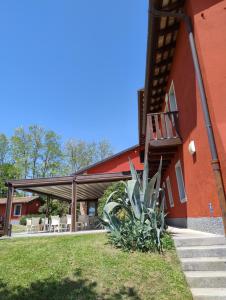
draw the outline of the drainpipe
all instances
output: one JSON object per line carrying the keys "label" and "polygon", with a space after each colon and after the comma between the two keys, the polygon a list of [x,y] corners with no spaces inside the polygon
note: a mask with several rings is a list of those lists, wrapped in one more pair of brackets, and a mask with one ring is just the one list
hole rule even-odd
{"label": "drainpipe", "polygon": [[220,204],[222,212],[222,216],[224,228],[225,236],[226,234],[226,198],[221,168],[218,156],[217,149],[210,116],[205,89],[198,57],[197,50],[193,33],[191,20],[189,16],[188,16],[183,12],[177,13],[164,10],[157,10],[152,8],[150,12],[154,17],[160,17],[165,16],[178,18],[184,20],[188,34],[189,42],[192,54],[193,63],[195,70],[196,77],[198,84],[200,94],[201,102],[208,138],[212,161],[211,162],[214,174],[215,174],[216,185]]}

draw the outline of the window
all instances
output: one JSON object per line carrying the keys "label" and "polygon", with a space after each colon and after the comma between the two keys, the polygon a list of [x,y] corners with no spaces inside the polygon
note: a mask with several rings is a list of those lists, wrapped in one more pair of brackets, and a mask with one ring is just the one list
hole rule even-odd
{"label": "window", "polygon": [[170,207],[174,207],[174,202],[172,192],[170,180],[169,175],[166,179],[166,183],[168,194],[169,204],[170,202]]}
{"label": "window", "polygon": [[97,202],[91,201],[89,202],[88,203],[88,216],[96,216],[97,214]]}
{"label": "window", "polygon": [[178,161],[175,166],[175,170],[176,174],[177,182],[179,194],[180,199],[181,203],[183,203],[187,201],[187,199],[185,189],[184,183],[182,170],[180,161]]}
{"label": "window", "polygon": [[14,207],[14,216],[21,216],[22,204],[16,204]]}
{"label": "window", "polygon": [[176,97],[174,86],[173,81],[172,81],[169,91],[169,97],[170,111],[176,111],[178,110],[177,106]]}

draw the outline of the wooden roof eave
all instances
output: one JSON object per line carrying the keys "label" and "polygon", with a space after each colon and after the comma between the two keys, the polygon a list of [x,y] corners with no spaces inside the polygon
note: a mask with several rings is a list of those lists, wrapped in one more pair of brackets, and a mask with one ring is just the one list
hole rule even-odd
{"label": "wooden roof eave", "polygon": [[[161,88],[162,90],[166,89],[168,77],[170,73],[171,65],[173,60],[174,50],[176,46],[176,40],[173,39],[177,34],[179,27],[181,21],[174,19],[174,23],[170,24],[168,16],[166,20],[166,25],[164,29],[161,28],[160,23],[163,20],[162,17],[154,17],[151,12],[155,9],[164,11],[168,10],[169,11],[176,10],[176,11],[182,8],[184,4],[184,0],[179,0],[175,1],[169,0],[167,5],[163,7],[163,3],[168,1],[149,0],[148,34],[147,45],[146,71],[145,78],[145,83],[144,100],[142,112],[141,116],[141,111],[139,112],[141,121],[141,128],[139,132],[140,140],[142,140],[142,136],[145,136],[146,126],[146,117],[147,113],[160,111],[161,109],[164,98],[164,95],[161,95],[158,99],[151,102],[152,96],[154,91]],[[160,62],[155,61],[157,53],[163,53],[168,50],[168,55],[167,59],[163,59],[163,54]],[[163,47],[158,48],[158,40],[161,35],[164,41]],[[169,34],[171,34],[171,42],[166,44],[167,36]],[[155,74],[156,68],[159,68],[159,73]],[[152,84],[156,81],[159,83],[156,85]],[[163,73],[161,68],[165,68],[165,71]]]}
{"label": "wooden roof eave", "polygon": [[150,88],[149,87],[151,80],[151,73],[150,69],[153,62],[154,57],[152,54],[153,48],[149,46],[154,44],[154,33],[158,19],[152,17],[150,13],[150,9],[152,9],[154,5],[154,1],[149,1],[150,5],[149,6],[148,25],[148,29],[147,48],[146,65],[145,80],[144,97],[142,123],[141,134],[145,136],[146,118],[143,116],[146,116],[147,112],[147,103],[148,101]]}

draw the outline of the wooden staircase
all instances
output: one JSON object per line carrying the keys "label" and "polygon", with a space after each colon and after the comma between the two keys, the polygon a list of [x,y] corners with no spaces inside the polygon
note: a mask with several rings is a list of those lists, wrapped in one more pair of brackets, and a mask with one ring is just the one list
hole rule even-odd
{"label": "wooden staircase", "polygon": [[147,114],[147,124],[145,146],[145,159],[149,161],[150,176],[153,176],[156,172],[158,168],[160,159],[162,156],[163,162],[162,171],[164,172],[170,164],[172,159],[177,151],[179,146],[182,144],[182,140],[179,134],[178,125],[178,111],[171,112],[166,112]]}

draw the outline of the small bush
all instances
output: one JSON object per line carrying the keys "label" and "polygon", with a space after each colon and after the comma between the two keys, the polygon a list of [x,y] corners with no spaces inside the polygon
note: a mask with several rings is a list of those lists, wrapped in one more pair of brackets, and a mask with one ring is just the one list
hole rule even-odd
{"label": "small bush", "polygon": [[172,238],[170,234],[166,232],[165,232],[164,236],[163,234],[162,243],[163,249],[168,250],[176,249],[175,248],[174,243]]}
{"label": "small bush", "polygon": [[25,226],[26,225],[26,221],[27,217],[26,216],[22,216],[20,219],[19,223],[21,224],[19,225],[24,225]]}
{"label": "small bush", "polygon": [[40,225],[41,223],[41,218],[43,218],[46,216],[43,214],[29,214],[31,215],[22,216],[20,219],[19,223],[20,225],[24,225],[25,227],[26,223],[26,220],[33,217],[40,217]]}
{"label": "small bush", "polygon": [[[159,251],[158,239],[156,230],[154,228],[150,228],[150,225],[136,221],[137,222],[132,222],[128,220],[121,224],[119,231],[111,231],[109,234],[109,242],[116,247],[128,251],[152,252]],[[161,248],[161,252],[163,249],[173,249],[173,242],[171,238],[168,234],[164,234],[162,233],[160,238],[162,242]]]}
{"label": "small bush", "polygon": [[[116,191],[116,193],[112,196],[111,201],[117,201],[119,198],[124,199],[126,195],[125,186],[122,182],[116,182],[118,183],[114,183],[108,187],[105,191],[103,195],[98,201],[98,216],[101,217],[102,217],[104,207],[108,198],[112,192]],[[122,211],[118,212],[121,218],[125,217],[124,216]]]}

